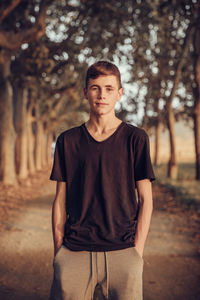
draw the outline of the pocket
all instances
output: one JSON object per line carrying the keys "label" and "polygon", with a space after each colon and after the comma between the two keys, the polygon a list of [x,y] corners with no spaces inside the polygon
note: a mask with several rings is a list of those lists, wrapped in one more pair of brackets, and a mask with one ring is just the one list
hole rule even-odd
{"label": "pocket", "polygon": [[133,247],[134,250],[137,256],[143,261],[143,258],[139,253],[136,248],[137,247]]}
{"label": "pocket", "polygon": [[62,244],[61,246],[58,250],[55,256],[54,255],[53,263],[55,263],[55,261],[60,253],[63,246]]}

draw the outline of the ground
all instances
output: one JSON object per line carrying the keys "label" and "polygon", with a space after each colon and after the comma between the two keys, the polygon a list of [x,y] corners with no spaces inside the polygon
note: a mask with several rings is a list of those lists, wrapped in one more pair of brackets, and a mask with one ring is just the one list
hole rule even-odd
{"label": "ground", "polygon": [[[48,180],[50,169],[47,168],[31,177],[29,181],[23,181],[19,187],[8,187],[0,186],[0,204],[1,208],[0,217],[0,250],[1,254],[0,269],[0,300],[47,300],[52,278],[52,272],[53,246],[51,232],[51,207],[55,192],[55,183]],[[144,256],[144,300],[196,300],[200,299],[200,287],[199,282],[200,277],[199,240],[199,211],[197,206],[190,203],[190,206],[183,204],[179,196],[166,188],[153,183],[154,206],[154,210],[149,234],[146,245]]]}

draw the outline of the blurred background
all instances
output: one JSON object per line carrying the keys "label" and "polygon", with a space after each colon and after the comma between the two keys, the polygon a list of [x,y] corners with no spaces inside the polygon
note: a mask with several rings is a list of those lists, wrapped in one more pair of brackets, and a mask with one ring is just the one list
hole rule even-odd
{"label": "blurred background", "polygon": [[[47,272],[42,275],[47,281],[51,273],[50,264],[47,258],[50,253],[50,206],[56,185],[48,180],[52,163],[53,151],[58,134],[67,129],[81,124],[89,119],[89,105],[83,94],[84,80],[88,66],[101,59],[113,61],[120,68],[125,95],[116,106],[116,114],[120,119],[145,129],[150,138],[151,156],[157,179],[154,187],[155,215],[146,252],[155,264],[158,253],[161,257],[165,251],[160,247],[155,254],[151,245],[159,245],[159,241],[169,230],[174,236],[166,237],[166,245],[171,245],[167,253],[168,257],[186,257],[185,263],[180,259],[176,267],[169,270],[171,286],[166,286],[166,291],[161,293],[166,283],[159,281],[163,274],[151,278],[150,266],[146,265],[145,290],[145,299],[199,299],[199,288],[197,283],[199,278],[199,237],[200,169],[200,2],[196,0],[145,0],[100,0],[50,0],[1,0],[0,5],[0,194],[2,245],[2,253],[11,253],[1,266],[4,271],[0,280],[0,299],[47,299],[47,283],[41,286],[36,279],[36,271],[42,261],[36,259],[35,269],[31,269],[32,283],[36,280],[35,288],[19,291],[19,279],[25,271],[16,261],[15,251],[17,246],[20,259],[29,253],[25,245],[30,244],[30,231],[35,244],[32,250],[31,260],[35,258],[39,247],[37,232],[41,226],[29,227],[32,222],[45,223],[48,238],[45,257]],[[177,270],[179,266],[183,275],[179,283],[180,290],[175,292],[173,273],[176,278],[181,276]],[[14,273],[16,282],[14,289],[9,278],[11,264],[16,266]],[[177,241],[179,232],[184,233],[182,241],[188,245],[180,244],[174,248],[170,241]],[[163,265],[162,272],[172,262],[161,260],[158,265]],[[185,289],[190,280],[193,288]],[[29,216],[26,224],[24,215]],[[160,233],[156,231],[164,226]],[[190,265],[194,271],[188,270]],[[168,289],[174,290],[169,293]]]}

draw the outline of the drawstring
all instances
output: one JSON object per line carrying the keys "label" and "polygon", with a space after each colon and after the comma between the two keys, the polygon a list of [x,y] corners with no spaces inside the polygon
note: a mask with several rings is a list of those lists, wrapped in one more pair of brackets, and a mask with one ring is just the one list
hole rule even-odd
{"label": "drawstring", "polygon": [[91,274],[91,300],[93,299],[94,287],[94,283],[95,285],[94,280],[94,273],[95,275],[94,268],[94,253],[93,252],[89,252],[91,253],[91,271],[92,269]]}
{"label": "drawstring", "polygon": [[[91,269],[90,275],[91,285],[91,300],[93,299],[93,295],[95,286],[95,257],[94,257],[96,254],[96,267],[97,275],[98,277],[98,271],[97,258],[97,253],[91,251],[90,254],[90,271]],[[108,264],[108,257],[107,252],[104,252],[105,270],[106,289],[106,299],[108,300],[109,286],[109,281]],[[98,278],[97,277],[97,282],[98,282]],[[87,286],[87,288],[86,291],[88,288]],[[89,283],[88,284],[89,286]]]}
{"label": "drawstring", "polygon": [[105,265],[106,279],[106,297],[108,300],[108,293],[109,281],[108,266],[108,261],[107,252],[104,252],[105,261]]}
{"label": "drawstring", "polygon": [[84,294],[84,299],[86,298],[87,292],[91,282],[91,300],[93,299],[94,285],[94,263],[93,252],[89,252],[90,258],[90,276],[87,287],[86,286],[85,296]]}

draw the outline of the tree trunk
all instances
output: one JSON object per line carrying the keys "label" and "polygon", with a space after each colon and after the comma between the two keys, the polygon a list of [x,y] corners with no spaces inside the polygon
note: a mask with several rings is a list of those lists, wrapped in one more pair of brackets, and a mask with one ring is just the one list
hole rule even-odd
{"label": "tree trunk", "polygon": [[178,87],[178,85],[180,81],[182,68],[185,61],[185,58],[188,52],[188,49],[191,42],[191,38],[193,34],[194,30],[194,26],[193,25],[189,25],[186,32],[186,35],[180,59],[177,65],[177,67],[174,81],[170,96],[168,100],[166,105],[167,113],[167,120],[169,132],[170,146],[170,159],[168,165],[168,177],[175,179],[177,178],[178,170],[177,162],[176,162],[175,141],[174,118],[174,115],[172,105],[173,100],[176,94],[176,91]]}
{"label": "tree trunk", "polygon": [[[167,176],[172,179],[177,179],[178,172],[178,168],[176,160],[176,155],[175,136],[175,132],[174,125],[175,121],[174,118],[174,114],[172,106],[172,101],[171,101],[166,104],[167,111],[167,122],[169,133],[170,151],[170,158],[168,164],[168,171]],[[173,91],[173,96],[171,93],[171,99],[173,99],[175,95],[175,92],[178,86],[178,82],[176,81],[175,80]]]}
{"label": "tree trunk", "polygon": [[34,118],[32,114],[33,108],[33,99],[29,97],[29,100],[27,110],[26,112],[27,116],[26,115],[27,123],[27,135],[28,145],[27,149],[28,153],[28,169],[30,174],[34,174],[35,172],[36,167],[35,166],[35,136],[33,133],[33,123],[35,120],[35,116]]}
{"label": "tree trunk", "polygon": [[51,132],[48,133],[48,137],[47,152],[47,159],[48,157],[47,161],[49,165],[50,164],[52,160],[52,149],[53,137],[53,133]]}
{"label": "tree trunk", "polygon": [[159,119],[158,118],[157,126],[155,128],[155,145],[154,160],[154,164],[156,167],[159,163],[159,155],[160,137],[161,123]]}
{"label": "tree trunk", "polygon": [[[195,96],[194,118],[194,132],[195,144],[196,164],[196,179],[200,181],[200,28],[196,28],[196,31],[194,37],[195,60],[194,64],[195,78],[197,86]],[[199,14],[200,16],[200,12],[199,10]]]}
{"label": "tree trunk", "polygon": [[15,144],[16,134],[14,129],[13,120],[13,105],[12,98],[13,94],[9,76],[10,76],[10,56],[3,56],[1,52],[0,63],[0,88],[1,92],[0,97],[0,141],[1,139],[0,148],[0,177],[1,181],[5,184],[9,184],[13,185],[17,184],[16,176],[15,163]]}
{"label": "tree trunk", "polygon": [[[161,93],[159,93],[158,98],[156,102],[156,107],[157,117],[155,131],[155,142],[154,161],[154,165],[157,166],[158,166],[159,162],[159,155],[160,143],[160,139],[161,123],[161,113],[159,105],[160,103],[160,98],[162,97]],[[159,83],[159,88],[161,85],[161,80]]]}
{"label": "tree trunk", "polygon": [[27,89],[18,86],[16,89],[16,96],[17,94],[15,109],[16,107],[15,114],[15,125],[17,134],[16,147],[16,168],[18,175],[19,179],[25,179],[28,175],[28,151],[27,124],[27,116],[26,112],[27,98]]}
{"label": "tree trunk", "polygon": [[200,103],[197,108],[197,105],[194,114],[194,131],[195,145],[196,163],[196,180],[200,180]]}
{"label": "tree trunk", "polygon": [[170,159],[168,163],[168,177],[172,179],[177,179],[178,171],[178,169],[176,159],[176,153],[175,148],[176,150],[175,141],[175,137],[174,120],[174,115],[173,110],[171,105],[167,110],[168,122],[169,135],[170,143]]}
{"label": "tree trunk", "polygon": [[42,149],[41,147],[42,153],[42,166],[46,166],[48,161],[47,151],[48,145],[48,133],[47,135],[46,131],[43,130],[42,133]]}
{"label": "tree trunk", "polygon": [[29,115],[27,121],[27,128],[28,146],[28,165],[29,173],[34,175],[36,167],[35,166],[35,158],[34,154],[35,146],[35,137],[33,133],[32,126],[32,120],[29,119]]}
{"label": "tree trunk", "polygon": [[41,170],[42,168],[42,154],[43,138],[43,124],[41,120],[39,119],[37,119],[36,124],[36,145],[35,154],[36,168],[37,170]]}

